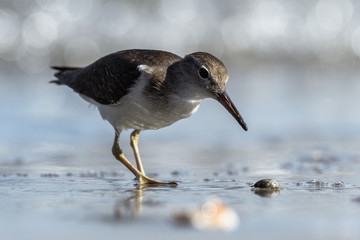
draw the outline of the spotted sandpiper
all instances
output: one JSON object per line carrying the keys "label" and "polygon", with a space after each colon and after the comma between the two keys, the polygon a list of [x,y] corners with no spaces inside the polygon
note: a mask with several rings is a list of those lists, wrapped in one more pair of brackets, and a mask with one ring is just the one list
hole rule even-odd
{"label": "spotted sandpiper", "polygon": [[[247,126],[226,92],[226,83],[228,79],[228,73],[223,63],[211,54],[204,52],[197,52],[189,54],[182,58],[170,52],[154,50],[133,49],[120,51],[110,54],[83,68],[65,67],[52,67],[58,72],[54,73],[58,80],[50,81],[59,85],[66,85],[71,88],[87,101],[97,107],[103,119],[108,121],[114,128],[115,136],[112,148],[112,152],[116,159],[125,165],[136,177],[140,184],[169,184],[148,177],[145,173],[140,157],[138,146],[139,135],[142,130],[163,128],[181,119],[189,117],[196,112],[201,101],[206,98],[213,98],[220,102],[247,132]],[[130,142],[135,156],[137,167],[130,163],[125,156],[118,143],[120,133],[127,129],[133,129]]]}

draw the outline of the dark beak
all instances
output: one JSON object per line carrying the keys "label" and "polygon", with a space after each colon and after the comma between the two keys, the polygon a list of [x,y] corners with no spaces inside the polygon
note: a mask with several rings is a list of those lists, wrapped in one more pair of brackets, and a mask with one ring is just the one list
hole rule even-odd
{"label": "dark beak", "polygon": [[248,129],[246,124],[242,117],[234,105],[227,93],[225,91],[222,93],[215,93],[217,99],[228,111],[238,122],[245,131],[249,130]]}

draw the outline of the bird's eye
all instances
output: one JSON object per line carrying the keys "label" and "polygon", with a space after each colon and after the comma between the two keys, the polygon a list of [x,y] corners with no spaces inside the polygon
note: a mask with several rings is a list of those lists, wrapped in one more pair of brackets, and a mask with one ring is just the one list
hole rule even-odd
{"label": "bird's eye", "polygon": [[201,78],[206,79],[209,77],[209,73],[207,69],[203,66],[199,68],[198,73]]}

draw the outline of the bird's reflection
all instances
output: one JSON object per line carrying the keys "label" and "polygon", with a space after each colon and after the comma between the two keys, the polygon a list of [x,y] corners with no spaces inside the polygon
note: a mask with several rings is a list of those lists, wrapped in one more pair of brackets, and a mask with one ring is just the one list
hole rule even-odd
{"label": "bird's reflection", "polygon": [[[116,220],[132,219],[138,217],[141,213],[143,206],[143,199],[145,195],[146,190],[150,189],[159,188],[164,188],[164,184],[152,184],[150,185],[137,185],[136,188],[128,190],[125,192],[130,192],[132,194],[128,198],[120,200],[115,204],[114,215]],[[176,187],[176,185],[171,185],[171,184],[167,187]]]}
{"label": "bird's reflection", "polygon": [[280,194],[280,189],[252,189],[253,193],[261,197],[273,197],[279,194]]}

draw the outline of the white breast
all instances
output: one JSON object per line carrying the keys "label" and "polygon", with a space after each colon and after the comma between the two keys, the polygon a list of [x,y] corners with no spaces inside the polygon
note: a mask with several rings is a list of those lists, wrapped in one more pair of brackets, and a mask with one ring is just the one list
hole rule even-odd
{"label": "white breast", "polygon": [[127,95],[122,98],[118,103],[110,105],[104,105],[97,103],[85,98],[88,101],[96,105],[102,117],[113,125],[113,127],[119,131],[126,129],[137,129],[141,130],[150,129],[159,129],[170,125],[179,120],[190,116],[197,111],[201,100],[188,100],[182,99],[176,96],[169,96],[168,100],[168,104],[164,105],[159,104],[156,102],[152,102],[150,99],[143,95],[143,90],[147,80],[141,77],[132,88]]}

